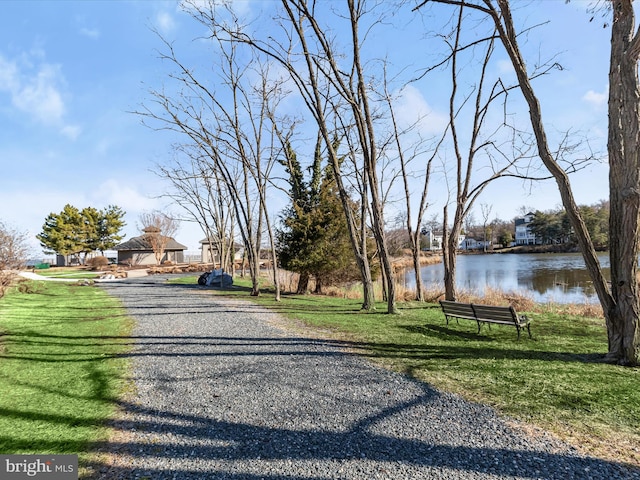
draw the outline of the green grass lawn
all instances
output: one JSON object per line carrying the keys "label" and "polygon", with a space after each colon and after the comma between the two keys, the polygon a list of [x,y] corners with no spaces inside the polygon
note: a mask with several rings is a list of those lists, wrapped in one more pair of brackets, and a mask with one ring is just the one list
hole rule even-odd
{"label": "green grass lawn", "polygon": [[57,268],[35,270],[35,273],[41,276],[50,278],[81,279],[91,279],[96,278],[100,275],[98,273],[82,269],[73,268],[55,267]]}
{"label": "green grass lawn", "polygon": [[131,322],[118,301],[108,296],[100,288],[40,281],[27,283],[29,293],[11,292],[0,301],[0,453],[38,453],[79,454],[81,466],[86,457],[86,453],[94,443],[106,439],[107,431],[103,422],[113,414],[117,399],[124,390],[129,360],[119,355],[129,350]]}
{"label": "green grass lawn", "polygon": [[[469,399],[489,404],[512,417],[554,432],[593,453],[609,458],[640,465],[640,369],[605,364],[600,361],[608,348],[604,319],[533,313],[532,340],[524,331],[519,342],[515,327],[493,325],[490,330],[485,326],[479,336],[475,322],[461,320],[447,324],[438,304],[401,303],[401,315],[384,314],[386,306],[380,303],[378,313],[363,313],[357,300],[311,295],[284,295],[281,302],[276,303],[269,291],[258,297],[250,297],[242,280],[235,279],[236,288],[228,290],[211,290],[216,294],[240,296],[244,299],[259,303],[280,313],[308,334],[342,340],[346,347],[387,367],[419,379],[445,390],[461,394]],[[186,278],[183,282],[194,282],[195,278]]]}

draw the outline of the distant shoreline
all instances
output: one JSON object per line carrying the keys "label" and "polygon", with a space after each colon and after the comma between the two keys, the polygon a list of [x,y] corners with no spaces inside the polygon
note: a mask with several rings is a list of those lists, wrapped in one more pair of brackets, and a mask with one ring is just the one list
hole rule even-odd
{"label": "distant shoreline", "polygon": [[[497,249],[485,252],[477,252],[480,253],[580,253],[579,248],[575,245],[569,245],[564,244],[560,245],[522,245]],[[603,248],[596,248],[596,252],[605,252],[609,250]]]}

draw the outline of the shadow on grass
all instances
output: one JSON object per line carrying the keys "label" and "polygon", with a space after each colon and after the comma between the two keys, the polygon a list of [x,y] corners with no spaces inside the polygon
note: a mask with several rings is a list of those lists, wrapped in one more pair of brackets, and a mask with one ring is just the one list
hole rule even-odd
{"label": "shadow on grass", "polygon": [[[345,429],[307,428],[274,424],[272,417],[256,422],[238,415],[233,421],[226,413],[225,399],[198,389],[197,381],[210,382],[220,381],[212,372],[223,356],[226,366],[247,357],[255,357],[266,379],[271,362],[284,357],[292,362],[308,360],[312,366],[325,359],[348,356],[347,351],[388,358],[495,358],[498,354],[512,358],[536,358],[545,354],[544,360],[581,361],[575,359],[554,357],[562,354],[491,348],[489,339],[481,346],[457,347],[406,343],[323,340],[294,336],[200,335],[189,332],[183,335],[83,336],[46,335],[24,332],[2,336],[4,341],[34,348],[18,356],[3,354],[0,358],[16,358],[36,362],[56,362],[63,368],[65,362],[85,362],[93,387],[87,396],[113,404],[122,414],[111,426],[119,432],[108,441],[79,444],[51,441],[12,438],[8,432],[0,433],[0,445],[10,445],[12,451],[67,452],[89,451],[103,455],[83,463],[95,479],[142,478],[159,479],[294,479],[319,480],[332,477],[344,463],[357,462],[366,471],[361,479],[385,474],[383,468],[416,469],[427,475],[446,469],[461,479],[466,471],[473,479],[479,475],[526,478],[633,478],[640,473],[615,462],[532,449],[495,447],[485,439],[484,446],[461,445],[454,442],[428,440],[427,431],[411,436],[402,436],[379,426],[392,424],[395,418],[417,408],[429,411],[442,401],[441,394],[428,385],[408,380],[414,393],[409,399],[395,399],[372,413],[362,414]],[[178,401],[170,408],[156,408],[109,396],[107,387],[113,379],[107,378],[95,367],[105,360],[122,357],[163,362],[170,359],[181,364],[180,377],[191,383],[189,387],[175,386],[178,395],[187,396],[200,407],[194,410],[180,409]],[[144,288],[119,296],[136,319],[152,318],[159,323],[170,319],[162,310],[171,304],[175,286],[171,285],[154,294]],[[10,419],[40,421],[77,427],[101,426],[100,418],[78,418],[64,413],[48,414],[4,408],[0,415]],[[201,315],[207,319],[219,313],[232,313],[241,318],[259,311],[260,307],[249,305],[229,309],[208,298],[199,300],[192,298],[191,308],[175,310],[175,323],[179,325],[181,315]],[[64,351],[70,345],[130,345],[132,350],[120,354],[77,357]],[[163,378],[161,371],[147,370],[149,384],[158,395],[168,395],[163,386],[172,387],[171,379]],[[405,326],[423,335],[467,335],[437,326]],[[43,393],[78,398],[83,396],[39,385],[27,385]],[[291,464],[300,468],[286,475],[273,472]],[[339,402],[342,392],[337,387],[331,394]],[[57,347],[55,352],[43,353],[42,347]],[[362,408],[370,401],[361,397]]]}

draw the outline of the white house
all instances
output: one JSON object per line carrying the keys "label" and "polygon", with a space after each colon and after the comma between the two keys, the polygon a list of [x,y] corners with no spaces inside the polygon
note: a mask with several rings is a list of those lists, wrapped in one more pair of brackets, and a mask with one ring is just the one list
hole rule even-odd
{"label": "white house", "polygon": [[530,212],[523,217],[515,219],[515,241],[516,245],[534,245],[542,243],[530,229],[530,224],[533,220],[534,216],[534,213]]}
{"label": "white house", "polygon": [[[431,230],[424,230],[420,233],[425,237],[426,243],[426,249],[433,251],[438,251],[442,250],[443,236],[443,232],[434,232]],[[465,239],[465,235],[458,235],[458,248],[462,249]]]}
{"label": "white house", "polygon": [[489,240],[479,240],[470,237],[466,238],[462,237],[463,239],[460,244],[459,248],[465,250],[475,250],[490,249],[493,243]]}

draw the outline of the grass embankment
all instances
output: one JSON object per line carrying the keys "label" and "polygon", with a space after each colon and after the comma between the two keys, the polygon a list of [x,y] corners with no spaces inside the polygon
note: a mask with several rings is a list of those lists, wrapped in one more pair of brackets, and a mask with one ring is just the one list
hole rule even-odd
{"label": "grass embankment", "polygon": [[81,466],[87,458],[87,452],[96,443],[107,437],[105,422],[114,412],[118,396],[124,390],[128,359],[119,355],[129,350],[131,322],[125,315],[120,303],[98,288],[52,282],[23,282],[23,294],[15,290],[0,300],[0,453],[36,453],[79,454]]}
{"label": "grass embankment", "polygon": [[[385,366],[429,383],[441,389],[461,394],[469,399],[489,404],[513,418],[553,432],[589,453],[613,460],[640,465],[640,370],[601,363],[607,348],[606,331],[603,318],[588,318],[553,312],[533,313],[532,340],[524,333],[518,342],[515,328],[495,325],[489,330],[485,325],[478,336],[475,323],[464,321],[446,323],[438,304],[402,303],[400,315],[385,315],[385,304],[378,305],[379,313],[362,313],[359,300],[314,295],[284,295],[278,304],[268,292],[259,297],[249,297],[245,288],[236,288],[231,290],[212,290],[218,294],[237,295],[275,310],[290,320],[290,326],[304,327],[305,333],[343,341],[346,347]],[[243,280],[236,280],[236,286],[243,286]]]}

